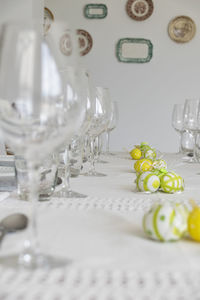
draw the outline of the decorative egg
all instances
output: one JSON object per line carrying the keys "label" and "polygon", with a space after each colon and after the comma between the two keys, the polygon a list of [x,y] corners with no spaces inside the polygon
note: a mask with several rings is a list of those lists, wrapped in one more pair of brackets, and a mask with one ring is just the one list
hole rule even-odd
{"label": "decorative egg", "polygon": [[142,172],[148,171],[152,166],[152,161],[147,159],[139,159],[141,160],[137,160],[134,165],[134,167],[135,171],[139,173]]}
{"label": "decorative egg", "polygon": [[161,170],[162,169],[167,169],[167,165],[166,161],[162,159],[157,159],[159,160],[155,160],[152,165],[153,169]]}
{"label": "decorative egg", "polygon": [[151,209],[144,215],[143,220],[143,228],[146,234],[152,239],[165,242],[166,241],[175,241],[180,239],[187,231],[187,227],[188,211],[187,207],[181,204],[169,203],[165,203],[163,204],[159,204],[153,205]]}
{"label": "decorative egg", "polygon": [[150,148],[146,148],[143,152],[142,150],[143,156],[143,157],[149,159],[154,160],[156,157],[156,151],[153,149],[149,147]]}
{"label": "decorative egg", "polygon": [[146,149],[150,149],[151,148],[147,142],[143,142],[137,147],[139,147],[141,151],[145,151]]}
{"label": "decorative egg", "polygon": [[135,160],[137,160],[141,158],[142,154],[141,150],[138,148],[134,148],[130,153],[131,157]]}
{"label": "decorative egg", "polygon": [[170,171],[172,172],[168,172],[165,174],[160,178],[161,182],[161,189],[163,192],[170,193],[174,193],[185,190],[184,189],[184,182],[183,178],[174,172]]}
{"label": "decorative egg", "polygon": [[190,213],[188,219],[188,231],[190,236],[196,241],[200,242],[200,207],[196,206],[194,206],[192,211]]}
{"label": "decorative egg", "polygon": [[136,180],[136,184],[139,191],[151,192],[151,193],[155,192],[159,189],[160,185],[160,181],[159,177],[155,174],[149,171],[147,171],[139,174]]}

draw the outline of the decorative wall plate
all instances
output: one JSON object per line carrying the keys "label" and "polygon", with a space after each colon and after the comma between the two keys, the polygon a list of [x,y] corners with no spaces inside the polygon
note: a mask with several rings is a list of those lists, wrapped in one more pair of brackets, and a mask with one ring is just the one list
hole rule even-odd
{"label": "decorative wall plate", "polygon": [[106,17],[107,15],[107,6],[103,4],[87,4],[84,8],[84,14],[86,18],[91,19],[102,19]]}
{"label": "decorative wall plate", "polygon": [[72,52],[72,48],[71,37],[69,33],[69,32],[66,31],[65,34],[64,32],[60,39],[60,49],[61,53],[67,56],[70,56]]}
{"label": "decorative wall plate", "polygon": [[152,0],[128,0],[126,4],[126,10],[128,15],[132,18],[137,21],[142,21],[150,17],[153,12],[153,8],[154,8]]}
{"label": "decorative wall plate", "polygon": [[77,32],[79,42],[80,50],[80,55],[83,56],[87,54],[91,49],[93,45],[93,40],[90,34],[86,31],[82,29],[78,29]]}
{"label": "decorative wall plate", "polygon": [[44,7],[44,24],[43,22],[44,33],[46,34],[50,28],[52,23],[54,20],[54,16],[52,12],[46,7]]}
{"label": "decorative wall plate", "polygon": [[168,32],[171,39],[179,43],[183,43],[188,42],[194,37],[196,30],[196,26],[194,22],[190,17],[186,16],[179,16],[175,18],[169,23],[168,30]]}
{"label": "decorative wall plate", "polygon": [[153,46],[150,40],[139,38],[123,38],[118,41],[116,48],[116,53],[117,57],[120,62],[135,63],[145,63],[150,61],[152,57],[153,53]]}

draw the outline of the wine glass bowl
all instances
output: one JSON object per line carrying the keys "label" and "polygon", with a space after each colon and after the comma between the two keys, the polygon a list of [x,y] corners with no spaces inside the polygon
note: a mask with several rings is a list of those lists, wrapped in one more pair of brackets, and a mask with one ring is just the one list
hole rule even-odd
{"label": "wine glass bowl", "polygon": [[173,108],[172,117],[172,126],[177,132],[181,132],[183,129],[183,116],[184,104],[174,104]]}
{"label": "wine glass bowl", "polygon": [[[186,160],[191,163],[196,162],[196,159],[194,153],[195,143],[197,132],[199,131],[200,127],[200,120],[199,116],[200,112],[200,100],[198,99],[186,99],[185,101],[183,115],[183,128],[184,132],[183,136],[187,136],[189,139],[190,143],[188,143],[190,147],[190,149],[184,149],[184,145],[182,148],[184,151],[188,153],[189,157],[190,158]],[[184,141],[182,137],[182,145]]]}
{"label": "wine glass bowl", "polygon": [[[62,158],[62,164],[60,168],[64,173],[62,185],[60,190],[54,193],[54,197],[63,198],[83,198],[87,196],[74,191],[73,192],[70,186],[70,159],[69,155],[70,149],[69,150],[70,144],[74,138],[82,137],[82,136],[88,129],[90,124],[92,113],[92,101],[89,94],[88,89],[88,79],[87,75],[83,69],[69,67],[61,70],[61,74],[64,79],[65,87],[64,86],[66,98],[68,99],[68,105],[72,108],[70,112],[70,123],[72,126],[73,133],[70,139],[67,137],[66,142],[60,150],[60,155]],[[76,131],[73,126],[74,122],[77,118],[80,122]]]}
{"label": "wine glass bowl", "polygon": [[118,104],[116,101],[112,101],[111,104],[111,113],[109,123],[106,132],[106,154],[109,155],[114,155],[114,153],[110,152],[110,132],[116,128],[118,121],[119,117]]}
{"label": "wine glass bowl", "polygon": [[186,99],[185,102],[183,114],[183,125],[184,129],[194,132],[195,132],[198,130],[198,126],[199,120],[198,121],[199,113],[199,107],[200,103],[199,99]]}
{"label": "wine glass bowl", "polygon": [[111,112],[111,103],[110,99],[109,90],[108,88],[100,87],[96,87],[95,92],[93,111],[93,114],[90,126],[88,132],[88,134],[90,142],[90,154],[89,159],[91,164],[90,165],[90,170],[86,173],[83,175],[88,176],[94,176],[99,177],[104,176],[106,175],[102,173],[98,173],[95,169],[95,140],[101,133],[105,132],[108,126],[110,118]]}
{"label": "wine glass bowl", "polygon": [[80,128],[83,118],[82,109],[79,102],[76,97],[76,92],[72,94],[70,89],[66,93],[66,86],[58,68],[56,56],[48,43],[47,39],[44,38],[39,24],[33,22],[29,23],[12,23],[3,25],[0,36],[0,127],[6,143],[15,153],[24,156],[27,162],[28,174],[29,199],[32,204],[32,215],[30,222],[31,239],[27,239],[24,243],[24,249],[19,258],[20,264],[28,268],[36,268],[42,266],[48,266],[50,262],[45,255],[41,255],[37,239],[37,207],[39,183],[39,166],[43,159],[48,155],[58,150],[67,140],[69,141],[75,132]]}
{"label": "wine glass bowl", "polygon": [[174,104],[172,113],[172,117],[171,122],[172,126],[175,130],[175,131],[179,133],[179,150],[177,154],[181,154],[181,139],[180,141],[182,130],[183,132],[183,118],[184,104]]}

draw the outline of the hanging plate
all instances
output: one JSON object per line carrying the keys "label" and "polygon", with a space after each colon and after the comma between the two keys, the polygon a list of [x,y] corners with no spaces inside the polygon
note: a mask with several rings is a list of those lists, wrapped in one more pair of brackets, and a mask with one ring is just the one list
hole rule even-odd
{"label": "hanging plate", "polygon": [[54,16],[52,12],[46,7],[44,9],[44,21],[43,26],[44,30],[44,34],[46,34],[49,30],[53,21],[54,21]]}
{"label": "hanging plate", "polygon": [[93,41],[91,35],[86,31],[82,29],[78,29],[77,32],[79,42],[80,50],[80,55],[83,56],[87,54],[91,49],[93,44]]}
{"label": "hanging plate", "polygon": [[184,16],[179,16],[175,18],[169,23],[168,30],[168,31],[170,38],[176,42],[181,43],[189,42],[194,36],[196,31],[196,26],[194,22],[190,17]]}
{"label": "hanging plate", "polygon": [[126,6],[126,10],[128,15],[133,19],[137,21],[142,21],[150,17],[153,12],[153,4],[152,0],[128,0]]}

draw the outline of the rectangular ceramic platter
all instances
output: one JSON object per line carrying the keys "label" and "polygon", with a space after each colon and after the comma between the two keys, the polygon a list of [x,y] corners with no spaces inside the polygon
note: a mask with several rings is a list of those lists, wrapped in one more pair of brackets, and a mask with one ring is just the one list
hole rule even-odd
{"label": "rectangular ceramic platter", "polygon": [[142,39],[128,38],[124,38],[126,39],[120,39],[117,44],[117,56],[119,61],[124,62],[142,63],[150,61],[152,57],[152,52],[153,46],[150,40]]}
{"label": "rectangular ceramic platter", "polygon": [[103,4],[89,4],[85,6],[84,11],[85,17],[91,19],[101,19],[106,17],[107,13],[107,6]]}

